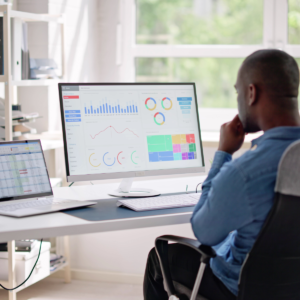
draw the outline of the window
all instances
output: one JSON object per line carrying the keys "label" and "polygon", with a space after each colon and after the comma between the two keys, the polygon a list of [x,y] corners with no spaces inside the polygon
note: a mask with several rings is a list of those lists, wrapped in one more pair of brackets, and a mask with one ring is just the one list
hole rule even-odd
{"label": "window", "polygon": [[288,22],[288,40],[290,44],[300,44],[300,1],[298,0],[289,0]]}
{"label": "window", "polygon": [[300,0],[162,0],[135,0],[136,19],[135,42],[132,51],[132,56],[135,63],[135,79],[140,82],[145,81],[196,81],[199,107],[222,108],[237,108],[236,97],[233,87],[235,82],[238,69],[244,58],[256,50],[264,48],[276,48],[284,50],[296,58],[300,58]]}

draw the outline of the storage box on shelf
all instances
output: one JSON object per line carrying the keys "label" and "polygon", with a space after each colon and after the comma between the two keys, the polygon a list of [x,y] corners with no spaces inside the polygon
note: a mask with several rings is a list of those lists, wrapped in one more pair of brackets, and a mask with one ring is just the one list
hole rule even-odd
{"label": "storage box on shelf", "polygon": [[[15,252],[15,273],[16,285],[21,284],[29,275],[36,261],[39,252],[40,242],[29,252]],[[27,282],[21,287],[17,290],[19,291],[50,275],[50,242],[43,242],[42,245],[41,254],[38,262],[31,276]],[[8,281],[9,268],[8,259],[8,252],[0,252],[0,281]]]}

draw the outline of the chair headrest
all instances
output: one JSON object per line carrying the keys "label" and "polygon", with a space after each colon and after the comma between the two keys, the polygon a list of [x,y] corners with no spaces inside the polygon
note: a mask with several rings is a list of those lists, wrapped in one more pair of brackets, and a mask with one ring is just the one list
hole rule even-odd
{"label": "chair headrest", "polygon": [[294,196],[300,196],[300,139],[290,145],[285,151],[281,158],[279,163],[276,183],[275,192],[278,192],[282,194]]}

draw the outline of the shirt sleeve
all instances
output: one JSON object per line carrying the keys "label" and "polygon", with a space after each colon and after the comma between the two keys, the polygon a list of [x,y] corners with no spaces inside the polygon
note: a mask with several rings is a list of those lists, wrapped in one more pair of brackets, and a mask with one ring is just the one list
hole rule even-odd
{"label": "shirt sleeve", "polygon": [[248,223],[252,221],[252,213],[248,203],[246,183],[245,179],[235,164],[231,162],[232,158],[230,154],[221,151],[217,151],[210,171],[207,178],[202,186],[202,194],[199,201],[196,206],[191,219],[191,222],[194,233],[200,243],[211,246],[217,245],[225,239],[231,231],[236,230]]}

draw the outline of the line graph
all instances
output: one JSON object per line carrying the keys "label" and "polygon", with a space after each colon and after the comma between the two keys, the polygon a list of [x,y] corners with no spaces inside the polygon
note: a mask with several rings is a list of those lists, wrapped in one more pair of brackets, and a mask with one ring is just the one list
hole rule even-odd
{"label": "line graph", "polygon": [[91,139],[93,139],[93,140],[99,135],[102,133],[107,132],[105,131],[110,130],[111,136],[112,137],[113,130],[116,134],[122,134],[126,132],[127,134],[126,130],[127,132],[132,134],[138,138],[139,138],[139,136],[131,130],[129,128],[125,128],[125,129],[121,131],[117,131],[114,127],[110,125],[111,126],[107,126],[104,130],[99,131],[98,133],[94,135],[90,135]]}

